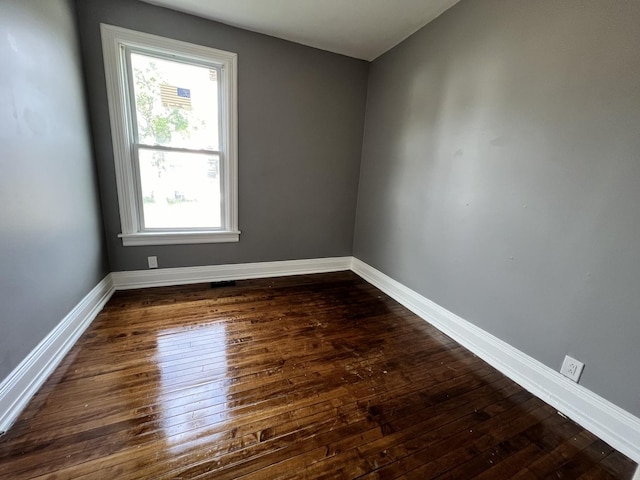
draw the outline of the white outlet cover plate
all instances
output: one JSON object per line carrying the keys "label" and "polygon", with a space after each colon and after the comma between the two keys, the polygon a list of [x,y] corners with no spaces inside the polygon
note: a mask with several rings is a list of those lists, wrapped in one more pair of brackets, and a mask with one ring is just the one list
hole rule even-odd
{"label": "white outlet cover plate", "polygon": [[582,373],[585,364],[567,355],[564,360],[561,368],[560,373],[570,379],[577,383]]}
{"label": "white outlet cover plate", "polygon": [[150,269],[154,268],[158,268],[157,256],[149,256],[148,259],[148,265]]}

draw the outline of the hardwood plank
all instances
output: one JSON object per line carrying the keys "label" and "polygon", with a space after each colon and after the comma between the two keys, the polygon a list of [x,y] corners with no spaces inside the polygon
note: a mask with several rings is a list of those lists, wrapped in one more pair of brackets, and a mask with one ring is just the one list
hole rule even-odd
{"label": "hardwood plank", "polygon": [[555,414],[554,410],[351,272],[240,281],[237,285],[212,290],[205,284],[117,292],[28,406],[14,426],[0,440],[0,478],[119,478],[313,479],[510,478],[631,478],[635,464],[576,424]]}

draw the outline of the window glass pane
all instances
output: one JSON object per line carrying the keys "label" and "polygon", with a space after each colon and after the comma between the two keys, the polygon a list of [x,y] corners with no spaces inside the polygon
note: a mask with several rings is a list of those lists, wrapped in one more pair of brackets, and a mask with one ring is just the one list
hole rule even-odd
{"label": "window glass pane", "polygon": [[219,150],[218,103],[218,69],[192,65],[132,52],[131,57],[132,79],[134,94],[135,112],[138,134],[138,142],[147,145],[159,145],[195,149]]}
{"label": "window glass pane", "polygon": [[220,160],[218,155],[176,152],[140,148],[138,152],[145,229],[222,228],[221,203]]}

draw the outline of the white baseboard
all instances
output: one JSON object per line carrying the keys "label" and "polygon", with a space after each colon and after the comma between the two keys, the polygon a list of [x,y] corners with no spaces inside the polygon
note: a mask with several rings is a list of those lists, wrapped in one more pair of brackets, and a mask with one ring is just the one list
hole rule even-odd
{"label": "white baseboard", "polygon": [[204,282],[238,280],[247,279],[330,272],[350,270],[352,257],[325,258],[252,263],[216,265],[192,267],[158,269],[116,272],[111,273],[114,285],[117,290],[198,283]]}
{"label": "white baseboard", "polygon": [[477,355],[505,375],[633,460],[640,463],[640,419],[636,417],[580,385],[572,382],[557,372],[499,339],[454,314],[354,257],[351,270],[381,290],[428,322]]}
{"label": "white baseboard", "polygon": [[114,292],[111,276],[107,275],[99,284],[94,287],[30,353],[0,384],[0,434],[6,432],[37,391],[42,385],[72,347],[80,336],[100,311]]}

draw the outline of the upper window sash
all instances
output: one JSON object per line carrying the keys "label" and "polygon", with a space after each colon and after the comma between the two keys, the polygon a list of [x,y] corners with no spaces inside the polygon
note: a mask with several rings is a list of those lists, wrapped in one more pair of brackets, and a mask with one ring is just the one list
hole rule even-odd
{"label": "upper window sash", "polygon": [[193,59],[186,59],[173,53],[170,55],[161,53],[147,49],[122,45],[123,70],[126,76],[126,82],[125,87],[127,91],[127,99],[129,107],[129,119],[133,136],[131,141],[136,144],[155,145],[142,142],[139,135],[138,124],[136,120],[136,107],[134,79],[131,54],[139,54],[148,57],[154,57],[161,61],[164,60],[215,70],[217,74],[217,84],[218,120],[217,141],[218,149],[202,149],[204,150],[221,152],[225,150],[225,139],[222,133],[225,119],[223,104],[224,100],[225,80],[223,76],[224,64],[210,61],[200,61]]}

